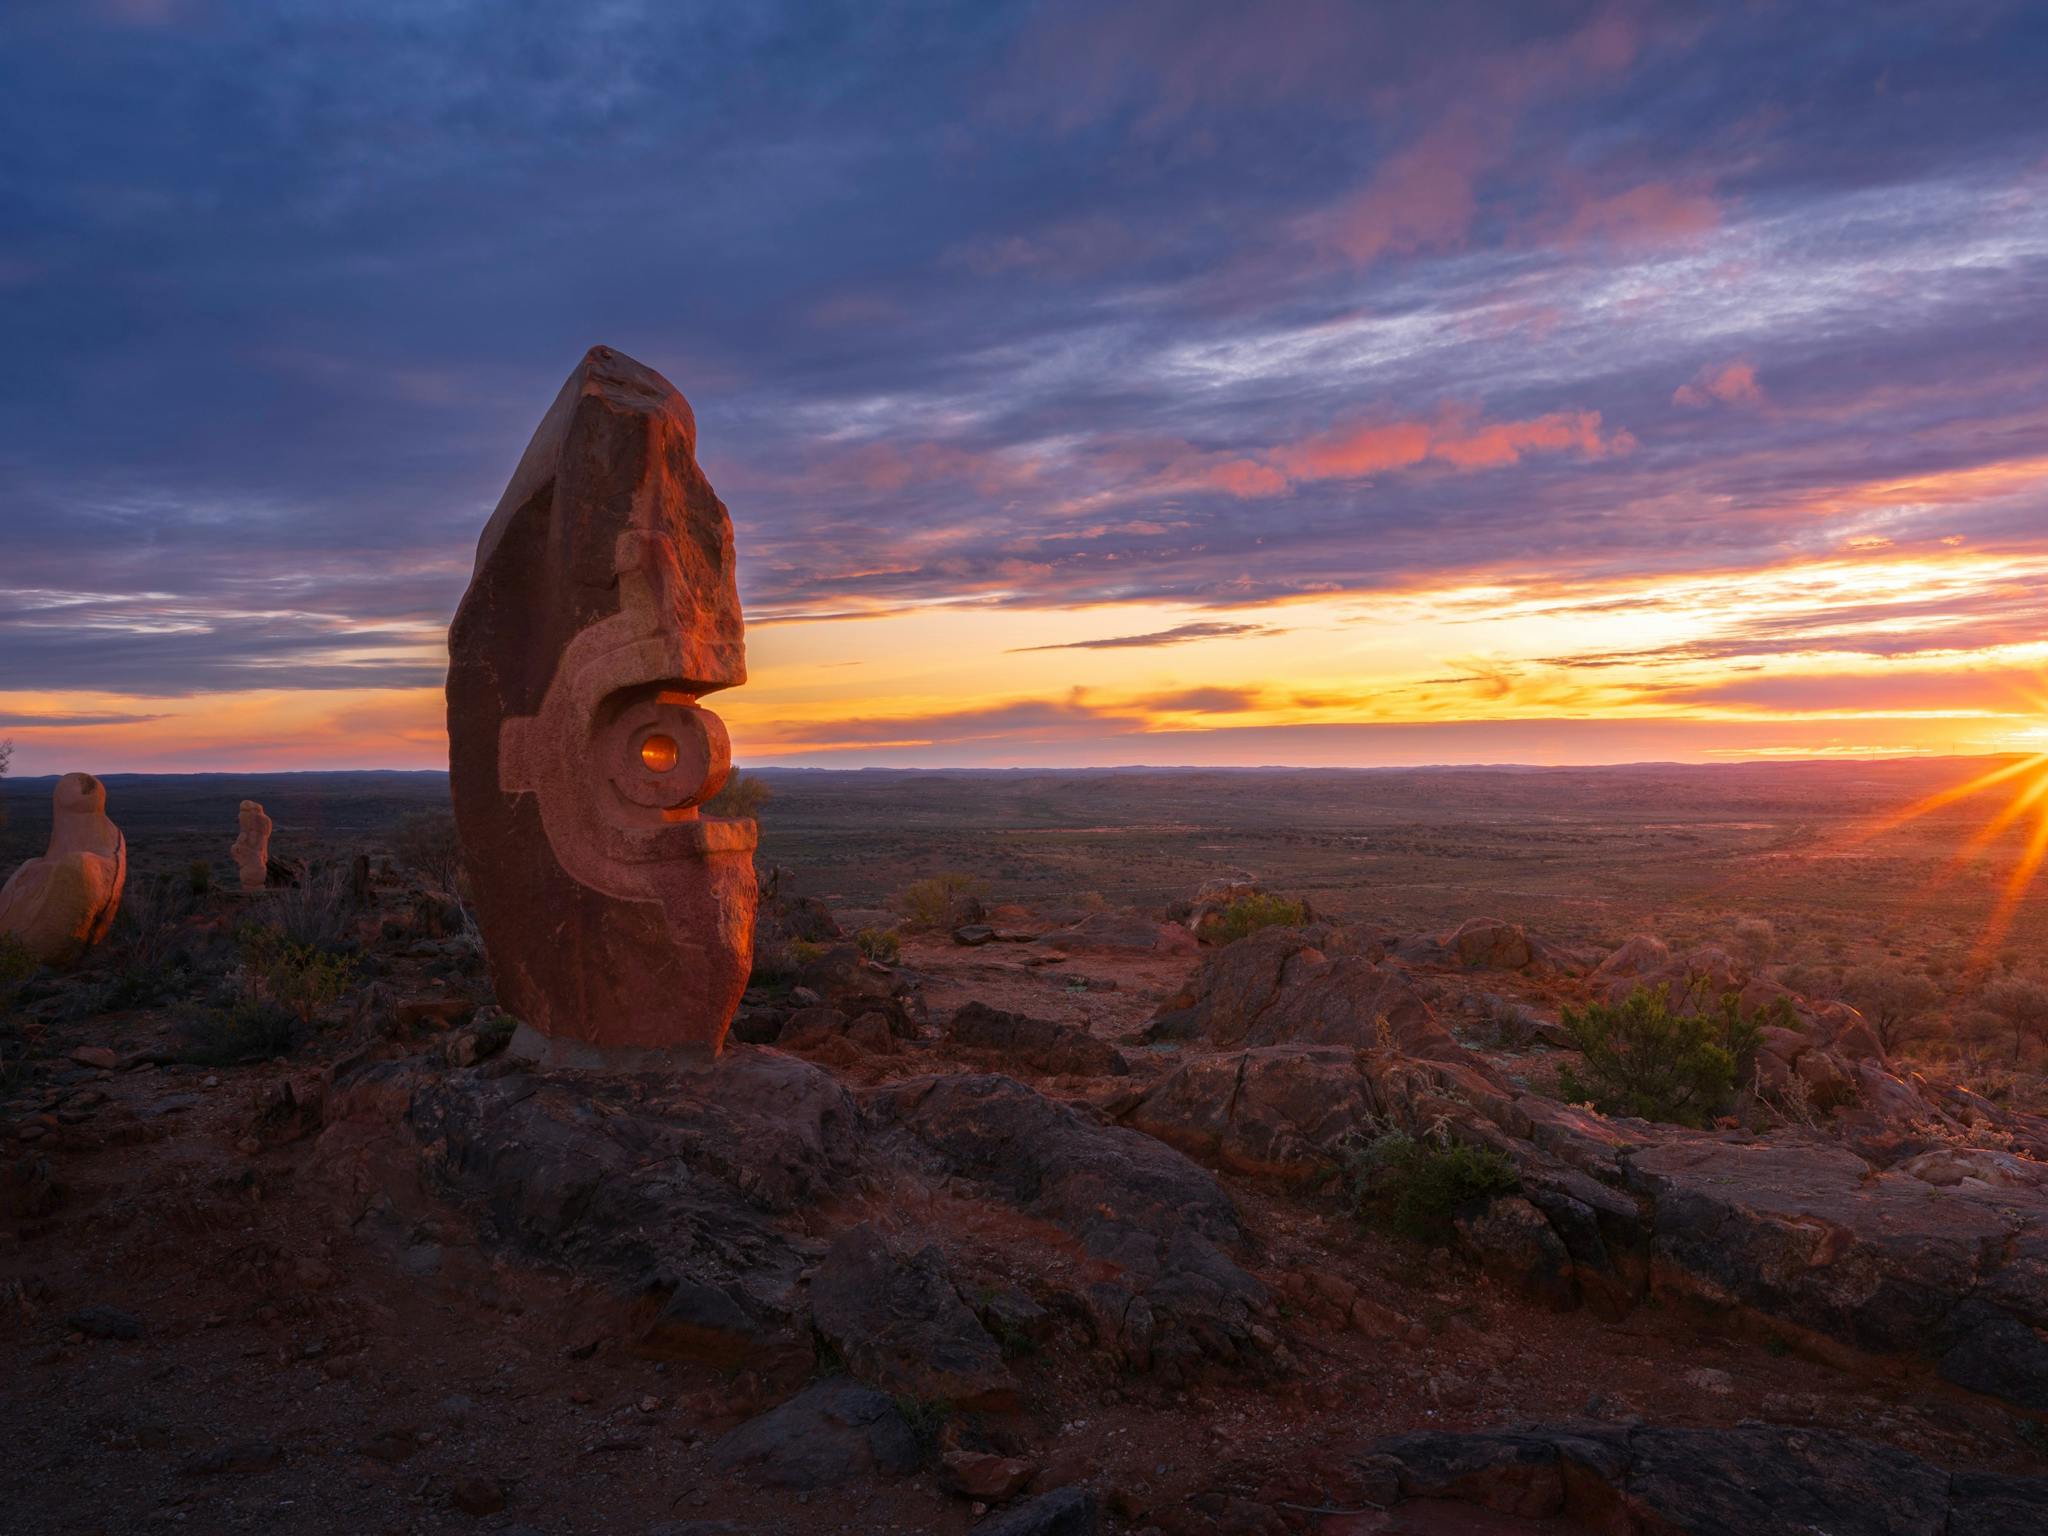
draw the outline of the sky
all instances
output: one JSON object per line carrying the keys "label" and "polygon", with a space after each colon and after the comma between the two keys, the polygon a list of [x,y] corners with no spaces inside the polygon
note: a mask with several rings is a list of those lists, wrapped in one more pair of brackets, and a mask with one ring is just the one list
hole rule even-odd
{"label": "sky", "polygon": [[668,375],[697,413],[700,458],[735,519],[752,678],[716,700],[743,765],[965,765],[1553,763],[2048,749],[2048,6],[2020,3],[1117,3],[690,3],[686,0],[9,0],[0,16],[0,716],[17,772],[441,766],[444,639],[483,525],[539,416],[586,347],[606,342]]}

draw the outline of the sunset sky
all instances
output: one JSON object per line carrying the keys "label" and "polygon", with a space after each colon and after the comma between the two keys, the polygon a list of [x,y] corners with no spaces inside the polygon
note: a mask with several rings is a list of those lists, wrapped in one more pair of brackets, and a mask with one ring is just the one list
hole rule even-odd
{"label": "sunset sky", "polygon": [[703,464],[735,517],[752,680],[716,702],[747,765],[1572,762],[2048,749],[2048,15],[2042,4],[1270,4],[508,3],[504,0],[8,0],[0,30],[0,722],[16,771],[442,766],[443,639],[483,524],[538,417],[586,346],[604,341],[666,373],[695,407]]}

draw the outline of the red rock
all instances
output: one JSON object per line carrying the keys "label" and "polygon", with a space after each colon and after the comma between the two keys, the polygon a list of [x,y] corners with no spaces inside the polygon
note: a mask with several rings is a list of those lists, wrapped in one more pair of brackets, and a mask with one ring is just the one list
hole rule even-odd
{"label": "red rock", "polygon": [[113,1070],[118,1066],[120,1058],[109,1048],[93,1046],[81,1046],[73,1049],[69,1054],[70,1059],[78,1064],[105,1070]]}
{"label": "red rock", "polygon": [[1498,969],[1521,970],[1532,963],[1535,954],[1521,925],[1486,918],[1471,918],[1443,940],[1445,946],[1459,963],[1470,966]]}
{"label": "red rock", "polygon": [[127,867],[125,838],[105,814],[106,787],[90,774],[70,773],[59,780],[54,791],[52,829],[45,854],[22,864],[0,889],[0,934],[13,936],[41,963],[62,962],[105,939],[120,905]]}
{"label": "red rock", "polygon": [[941,1461],[940,1476],[947,1487],[959,1496],[994,1503],[1011,1498],[1028,1484],[1038,1469],[1027,1461],[974,1451],[956,1450],[946,1454]]}
{"label": "red rock", "polygon": [[754,821],[701,815],[730,772],[725,726],[697,700],[746,679],[730,517],[695,462],[695,422],[687,402],[661,375],[606,347],[588,352],[540,424],[479,542],[475,571],[451,629],[447,693],[452,796],[467,873],[500,1004],[539,1035],[514,1048],[572,1061],[583,1048],[719,1050],[749,974],[756,899]]}

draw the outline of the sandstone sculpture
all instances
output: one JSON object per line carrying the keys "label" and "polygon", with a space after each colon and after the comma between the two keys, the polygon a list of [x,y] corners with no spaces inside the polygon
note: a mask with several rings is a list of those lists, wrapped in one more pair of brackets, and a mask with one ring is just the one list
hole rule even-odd
{"label": "sandstone sculpture", "polygon": [[119,909],[127,866],[125,838],[105,814],[105,784],[87,773],[71,773],[59,780],[53,795],[53,822],[46,854],[23,864],[0,889],[0,933],[15,937],[42,963],[59,962],[103,940]]}
{"label": "sandstone sculpture", "polygon": [[746,679],[730,517],[695,461],[695,421],[686,400],[661,375],[606,347],[587,353],[541,422],[480,539],[473,577],[451,628],[447,693],[452,792],[460,842],[500,1004],[526,1025],[514,1048],[558,1063],[623,1062],[632,1051],[720,1048],[751,969],[757,825],[700,814],[731,770],[727,731],[698,698]]}
{"label": "sandstone sculpture", "polygon": [[230,851],[238,870],[241,888],[246,891],[262,889],[266,885],[269,843],[273,823],[259,802],[243,800],[239,809],[239,834]]}

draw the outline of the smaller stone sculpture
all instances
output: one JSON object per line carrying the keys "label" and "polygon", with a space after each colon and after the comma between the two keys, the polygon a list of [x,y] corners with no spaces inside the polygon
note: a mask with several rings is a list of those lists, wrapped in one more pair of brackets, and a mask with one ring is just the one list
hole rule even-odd
{"label": "smaller stone sculpture", "polygon": [[119,908],[127,868],[125,838],[105,814],[105,786],[90,774],[71,773],[59,780],[53,795],[53,822],[46,854],[23,864],[0,889],[0,933],[16,938],[42,964],[61,962],[104,940]]}
{"label": "smaller stone sculpture", "polygon": [[267,883],[268,852],[273,823],[259,802],[244,799],[239,808],[239,834],[231,849],[239,874],[241,888],[246,891],[263,889]]}

